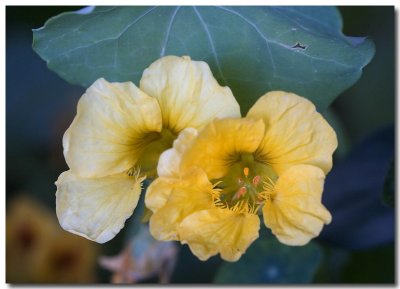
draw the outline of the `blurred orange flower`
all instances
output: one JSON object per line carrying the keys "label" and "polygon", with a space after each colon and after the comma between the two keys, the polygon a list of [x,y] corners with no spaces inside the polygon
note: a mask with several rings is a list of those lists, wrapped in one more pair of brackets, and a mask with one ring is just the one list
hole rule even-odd
{"label": "blurred orange flower", "polygon": [[21,196],[11,201],[7,206],[6,227],[6,283],[79,283],[96,282],[95,271],[97,252],[96,245],[86,239],[67,233],[59,227],[55,214],[53,215],[51,211],[39,203],[26,196]]}

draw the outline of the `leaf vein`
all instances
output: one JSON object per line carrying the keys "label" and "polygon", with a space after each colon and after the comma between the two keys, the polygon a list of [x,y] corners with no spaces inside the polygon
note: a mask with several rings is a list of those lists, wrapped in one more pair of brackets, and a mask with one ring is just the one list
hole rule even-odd
{"label": "leaf vein", "polygon": [[[275,61],[274,61],[271,49],[269,45],[270,41],[271,43],[272,41],[265,37],[263,34],[255,24],[251,21],[238,12],[221,6],[216,6],[219,8],[223,10],[231,13],[239,17],[246,22],[255,29],[256,32],[265,40],[267,47],[268,54],[270,58],[272,67],[272,71],[273,77],[275,76],[275,72],[276,68]],[[286,47],[285,45],[278,43],[276,43],[282,46]]]}
{"label": "leaf vein", "polygon": [[273,76],[275,76],[275,71],[276,67],[274,62],[269,44],[270,43],[277,45],[286,49],[294,53],[298,53],[303,56],[307,57],[311,59],[320,61],[325,62],[332,62],[341,66],[348,68],[353,68],[352,66],[338,61],[334,59],[324,58],[313,56],[304,52],[294,51],[291,46],[286,45],[282,43],[267,38],[263,33],[257,26],[257,25],[248,19],[238,12],[221,6],[216,6],[219,8],[227,12],[229,12],[239,17],[253,27],[260,36],[261,38],[265,40],[270,57],[273,70]]}
{"label": "leaf vein", "polygon": [[163,46],[162,46],[160,54],[160,57],[163,57],[165,55],[165,51],[169,38],[172,27],[172,25],[180,8],[180,6],[178,6],[175,10],[171,17],[168,27],[167,26],[166,34]]}
{"label": "leaf vein", "polygon": [[200,13],[194,5],[193,8],[196,14],[199,19],[206,34],[209,41],[212,52],[213,55],[217,66],[218,71],[224,83],[222,84],[227,85],[227,81],[224,76],[221,69],[217,54],[213,41],[213,39],[209,30],[203,18],[200,14]]}
{"label": "leaf vein", "polygon": [[[315,22],[322,26],[329,31],[331,27],[325,23],[307,14],[303,13],[298,10],[290,9],[289,7],[285,7],[285,10],[289,11],[302,17]],[[283,9],[280,7],[273,7],[276,9]]]}
{"label": "leaf vein", "polygon": [[71,49],[57,55],[57,57],[53,58],[53,60],[59,58],[60,58],[74,51],[87,48],[98,44],[106,41],[119,40],[119,39],[122,35],[124,33],[133,25],[136,23],[146,15],[155,9],[159,7],[160,6],[155,6],[146,11],[142,14],[126,27],[117,35],[112,37],[102,39],[96,42],[91,43],[87,45],[75,47]]}

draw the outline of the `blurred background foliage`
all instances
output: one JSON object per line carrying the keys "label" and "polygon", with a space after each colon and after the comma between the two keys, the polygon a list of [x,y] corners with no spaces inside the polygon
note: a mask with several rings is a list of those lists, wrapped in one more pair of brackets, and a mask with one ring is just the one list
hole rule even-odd
{"label": "blurred background foliage", "polygon": [[[276,242],[267,229],[261,230],[261,238],[251,246],[240,262],[232,264],[224,262],[217,256],[203,263],[192,255],[186,246],[168,246],[163,263],[157,265],[151,252],[161,250],[157,243],[149,245],[145,234],[139,235],[140,225],[134,221],[140,219],[140,210],[135,211],[134,217],[129,219],[124,229],[111,241],[101,246],[63,231],[58,227],[55,211],[55,181],[60,173],[68,169],[62,154],[62,136],[76,114],[76,104],[84,89],[67,83],[47,68],[45,63],[32,50],[32,29],[41,27],[47,19],[65,11],[74,11],[83,7],[66,6],[38,7],[7,6],[6,11],[6,198],[7,218],[6,281],[14,283],[103,282],[124,282],[221,283],[391,283],[395,283],[394,181],[395,62],[394,53],[394,7],[339,7],[343,20],[345,34],[351,36],[370,36],[376,44],[376,54],[358,82],[339,96],[328,110],[323,113],[337,132],[340,146],[335,154],[335,165],[326,180],[324,202],[333,215],[333,222],[325,227],[320,237],[305,247],[286,247]],[[58,268],[55,264],[61,264],[62,271],[70,274],[47,273]],[[105,265],[101,256],[117,256]],[[47,256],[57,255],[59,251],[63,257],[57,262]],[[139,253],[133,249],[139,244],[148,246]],[[77,253],[88,257],[83,260],[71,258]],[[86,266],[85,276],[73,272],[82,272],[81,266]],[[123,279],[126,274],[132,276],[136,274],[134,279]],[[39,271],[21,270],[28,266]],[[248,273],[230,276],[232,272]],[[61,242],[69,253],[60,248]],[[21,260],[17,265],[11,258]],[[47,250],[37,249],[47,246]],[[38,205],[25,205],[32,202]]]}

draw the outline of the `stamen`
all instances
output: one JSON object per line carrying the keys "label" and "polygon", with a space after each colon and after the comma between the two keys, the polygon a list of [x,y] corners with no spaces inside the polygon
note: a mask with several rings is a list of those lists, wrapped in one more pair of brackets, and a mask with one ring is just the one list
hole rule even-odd
{"label": "stamen", "polygon": [[233,201],[234,200],[238,199],[244,196],[247,192],[247,191],[246,187],[241,187],[235,194],[233,197]]}
{"label": "stamen", "polygon": [[260,184],[261,179],[262,178],[258,175],[254,177],[252,181],[254,185],[254,186],[258,186],[259,182]]}
{"label": "stamen", "polygon": [[264,183],[264,187],[262,188],[266,191],[260,192],[258,195],[257,202],[258,204],[258,199],[260,199],[260,202],[272,201],[274,196],[275,195],[276,195],[275,187],[272,184]]}
{"label": "stamen", "polygon": [[258,211],[260,207],[260,206],[261,205],[256,203],[252,205],[249,210],[249,213],[253,214],[257,214]]}
{"label": "stamen", "polygon": [[136,182],[139,182],[141,188],[143,188],[143,182],[146,178],[147,176],[141,173],[140,168],[140,166],[134,166],[127,170],[126,172],[128,176],[134,178]]}
{"label": "stamen", "polygon": [[213,189],[220,190],[222,189],[218,188],[218,187],[222,182],[223,181],[219,181],[214,184],[213,185]]}
{"label": "stamen", "polygon": [[263,189],[269,192],[274,192],[274,183],[271,178],[267,177],[267,181],[264,181],[263,184]]}
{"label": "stamen", "polygon": [[230,208],[232,211],[242,213],[246,213],[250,212],[250,209],[246,201],[239,201],[239,202],[234,205],[234,206]]}
{"label": "stamen", "polygon": [[237,175],[236,167],[234,171],[236,176],[235,180],[227,178],[226,185],[220,185],[223,181],[219,181],[213,185],[212,199],[216,207],[222,209],[228,209],[235,212],[255,214],[260,213],[260,208],[267,202],[273,201],[276,195],[275,186],[276,181],[274,174],[273,179],[267,176],[267,173],[261,175],[251,174],[250,173],[250,168],[246,166],[242,166],[242,175]]}
{"label": "stamen", "polygon": [[139,178],[140,174],[140,166],[135,167],[134,165],[132,168],[131,166],[130,170],[129,168],[127,172],[128,176],[132,176],[130,177],[134,176],[137,180]]}
{"label": "stamen", "polygon": [[243,171],[245,176],[248,177],[249,173],[249,168],[247,167],[245,167]]}
{"label": "stamen", "polygon": [[266,197],[267,193],[266,192],[262,192],[257,195],[256,204],[260,205],[261,204],[266,200],[267,196]]}

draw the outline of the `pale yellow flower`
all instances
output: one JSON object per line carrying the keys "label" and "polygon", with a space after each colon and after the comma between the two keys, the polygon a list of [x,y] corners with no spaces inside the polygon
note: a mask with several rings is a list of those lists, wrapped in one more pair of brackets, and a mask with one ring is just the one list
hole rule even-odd
{"label": "pale yellow flower", "polygon": [[332,155],[337,146],[336,134],[310,101],[294,94],[283,92],[270,92],[260,98],[250,110],[246,118],[215,120],[201,130],[189,129],[182,132],[172,148],[161,155],[158,167],[159,177],[149,187],[146,196],[146,206],[154,212],[150,220],[150,230],[153,236],[160,240],[180,240],[183,244],[187,243],[194,254],[203,261],[219,252],[224,260],[237,261],[252,242],[257,239],[260,225],[258,213],[262,212],[264,223],[281,242],[288,245],[304,245],[319,234],[323,226],[331,221],[331,215],[321,203],[324,179],[332,166]]}
{"label": "pale yellow flower", "polygon": [[171,147],[174,140],[181,131],[186,128],[200,129],[215,118],[234,117],[240,116],[239,106],[228,87],[221,87],[214,78],[207,64],[203,62],[191,61],[189,57],[166,56],[156,61],[144,71],[139,88],[130,82],[118,83],[110,83],[103,79],[97,80],[79,100],[77,114],[71,125],[65,133],[63,140],[64,155],[70,170],[61,174],[57,181],[57,215],[61,225],[64,229],[100,243],[110,240],[121,230],[126,219],[131,215],[137,204],[141,190],[141,186],[144,176],[155,177],[158,158],[162,152]]}

